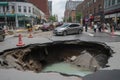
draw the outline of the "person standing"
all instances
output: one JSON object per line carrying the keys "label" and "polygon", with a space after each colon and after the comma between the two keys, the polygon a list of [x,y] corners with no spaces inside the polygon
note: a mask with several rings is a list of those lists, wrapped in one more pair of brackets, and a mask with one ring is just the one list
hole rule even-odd
{"label": "person standing", "polygon": [[96,33],[97,28],[97,24],[95,22],[94,27],[94,32]]}
{"label": "person standing", "polygon": [[98,31],[101,32],[102,25],[99,21],[97,24],[98,28]]}
{"label": "person standing", "polygon": [[85,25],[85,32],[87,32],[88,28],[88,22],[86,20]]}

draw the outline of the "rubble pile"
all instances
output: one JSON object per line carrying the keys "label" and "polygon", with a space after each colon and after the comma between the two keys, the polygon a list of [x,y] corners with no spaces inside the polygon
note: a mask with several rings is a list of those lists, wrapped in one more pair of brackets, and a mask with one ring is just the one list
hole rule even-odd
{"label": "rubble pile", "polygon": [[98,69],[102,67],[105,67],[110,56],[112,55],[111,50],[108,46],[106,48],[106,46],[102,44],[92,43],[75,42],[71,43],[67,42],[67,43],[64,42],[62,43],[40,44],[32,44],[22,48],[18,48],[6,51],[7,52],[4,52],[0,59],[0,64],[2,64],[1,60],[3,60],[3,61],[5,65],[0,65],[1,66],[7,66],[7,68],[15,68],[19,70],[28,70],[37,72],[41,72],[42,69],[50,64],[61,62],[65,61],[78,66],[81,67],[93,70],[97,68]]}

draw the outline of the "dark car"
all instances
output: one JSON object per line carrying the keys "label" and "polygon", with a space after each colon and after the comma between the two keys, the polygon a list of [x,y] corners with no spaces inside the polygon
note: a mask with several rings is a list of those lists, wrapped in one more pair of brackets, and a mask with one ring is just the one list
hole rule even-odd
{"label": "dark car", "polygon": [[53,33],[56,35],[65,35],[63,36],[70,34],[78,33],[78,34],[82,33],[83,29],[83,28],[80,24],[76,23],[64,23],[63,25],[58,27],[54,29]]}
{"label": "dark car", "polygon": [[5,32],[1,26],[0,28],[0,41],[4,41],[5,37]]}
{"label": "dark car", "polygon": [[43,24],[43,26],[41,28],[42,31],[47,31],[55,29],[54,28],[53,24],[49,23],[47,23]]}

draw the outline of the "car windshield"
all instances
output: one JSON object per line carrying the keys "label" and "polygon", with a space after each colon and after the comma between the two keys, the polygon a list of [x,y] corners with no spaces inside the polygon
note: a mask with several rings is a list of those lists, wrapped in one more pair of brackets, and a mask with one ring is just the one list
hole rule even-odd
{"label": "car windshield", "polygon": [[60,27],[65,27],[69,26],[69,24],[64,24]]}

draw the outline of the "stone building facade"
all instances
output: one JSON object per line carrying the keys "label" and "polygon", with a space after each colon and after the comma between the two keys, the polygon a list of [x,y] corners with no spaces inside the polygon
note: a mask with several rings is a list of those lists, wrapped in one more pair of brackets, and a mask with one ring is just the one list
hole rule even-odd
{"label": "stone building facade", "polygon": [[38,18],[40,15],[41,19],[45,19],[45,14],[37,7],[31,3],[23,1],[24,2],[20,1],[16,0],[17,1],[12,0],[14,1],[9,0],[11,1],[8,0],[7,2],[0,1],[0,26],[2,26],[6,25],[10,28],[25,27],[26,27],[27,22],[28,23],[32,23],[30,24],[33,25],[40,23],[40,19]]}

